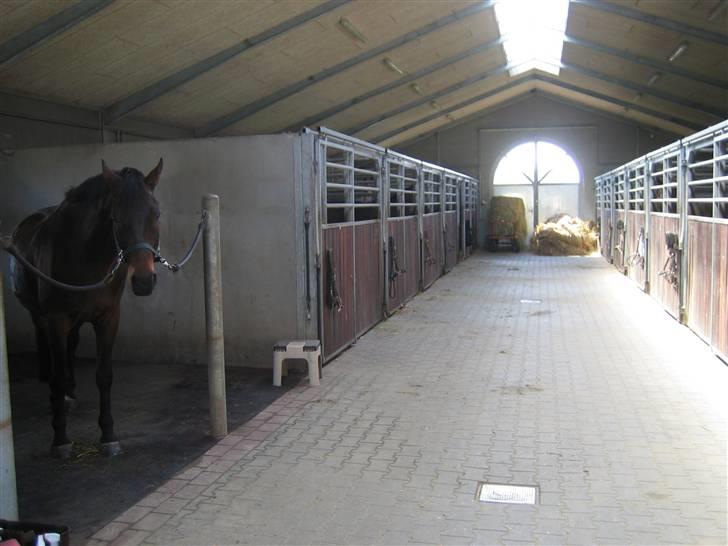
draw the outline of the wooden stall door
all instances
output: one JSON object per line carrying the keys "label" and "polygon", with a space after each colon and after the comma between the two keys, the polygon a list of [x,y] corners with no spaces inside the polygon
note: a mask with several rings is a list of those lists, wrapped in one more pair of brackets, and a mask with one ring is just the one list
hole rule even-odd
{"label": "wooden stall door", "polygon": [[646,256],[640,257],[639,253],[640,239],[640,232],[644,238],[644,231],[646,222],[644,212],[640,212],[628,211],[629,216],[626,239],[626,254],[627,258],[626,265],[628,275],[640,288],[645,289],[646,273]]}
{"label": "wooden stall door", "polygon": [[[387,312],[392,313],[400,306],[416,295],[418,291],[420,274],[418,225],[416,216],[395,220],[388,220],[389,236],[392,237],[397,246],[397,260],[400,272],[393,281],[388,278],[384,280],[388,291],[388,299]],[[389,275],[391,271],[392,260],[391,255],[387,258],[390,263]]]}
{"label": "wooden stall door", "polygon": [[436,279],[440,277],[442,269],[442,231],[440,223],[441,219],[439,214],[438,214],[423,217],[423,230],[422,251],[424,264],[423,267],[423,284],[424,288],[429,287]]}
{"label": "wooden stall door", "polygon": [[712,224],[708,222],[690,219],[688,223],[688,272],[687,305],[688,326],[701,337],[710,340],[711,302],[711,280],[713,264],[712,259]]}
{"label": "wooden stall door", "polygon": [[669,283],[665,276],[660,275],[664,268],[669,255],[666,243],[666,233],[678,233],[679,221],[677,217],[652,214],[650,218],[650,229],[649,248],[650,264],[649,271],[650,293],[656,300],[660,302],[671,315],[677,318],[679,317],[679,291]]}
{"label": "wooden stall door", "polygon": [[454,211],[445,213],[445,271],[449,271],[457,264],[458,250],[458,243],[459,239],[458,234],[457,212]]}
{"label": "wooden stall door", "polygon": [[715,224],[716,236],[715,271],[714,287],[713,328],[712,344],[715,351],[719,353],[722,358],[728,362],[728,224]]}
{"label": "wooden stall door", "polygon": [[356,292],[355,315],[355,328],[357,336],[361,335],[383,318],[383,278],[384,274],[383,261],[383,251],[381,239],[381,224],[378,220],[373,222],[354,225],[355,259],[355,288]]}
{"label": "wooden stall door", "polygon": [[[323,339],[324,357],[328,358],[351,344],[355,339],[354,286],[354,248],[353,241],[354,229],[352,225],[337,227],[323,227],[322,250],[323,254],[322,259]],[[342,308],[338,309],[333,300],[338,292]],[[333,272],[329,266],[329,261],[333,266]],[[328,256],[330,250],[331,261]],[[333,276],[335,273],[335,285]]]}

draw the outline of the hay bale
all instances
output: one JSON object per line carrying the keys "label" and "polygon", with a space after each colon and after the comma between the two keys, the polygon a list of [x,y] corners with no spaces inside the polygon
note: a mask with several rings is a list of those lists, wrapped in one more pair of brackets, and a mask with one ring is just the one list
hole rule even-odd
{"label": "hay bale", "polygon": [[595,252],[598,248],[598,236],[595,223],[592,221],[586,222],[576,217],[572,217],[566,214],[560,214],[549,218],[545,223],[537,225],[532,241],[532,249],[536,254],[552,256],[587,255]]}
{"label": "hay bale", "polygon": [[504,238],[516,237],[519,241],[524,242],[528,233],[528,229],[526,219],[526,209],[524,201],[521,197],[499,196],[491,197],[489,213],[489,236],[503,237]]}

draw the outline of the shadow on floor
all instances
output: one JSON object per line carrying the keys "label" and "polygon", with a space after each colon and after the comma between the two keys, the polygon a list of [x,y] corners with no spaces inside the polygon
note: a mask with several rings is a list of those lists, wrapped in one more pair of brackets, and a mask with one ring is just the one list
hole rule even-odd
{"label": "shadow on floor", "polygon": [[[67,461],[54,460],[49,454],[52,434],[48,386],[37,381],[35,354],[10,356],[9,361],[20,519],[70,526],[73,543],[80,543],[99,527],[156,488],[205,452],[215,442],[208,434],[207,367],[187,365],[155,365],[121,362],[114,363],[114,385],[112,389],[112,408],[117,434],[124,450],[123,455],[110,459],[100,456],[96,446],[101,433],[97,425],[98,411],[98,392],[95,385],[95,363],[91,360],[79,359],[76,365],[78,405],[68,417],[69,438],[75,443],[73,457]],[[227,368],[228,429],[234,429],[255,415],[297,383],[302,375],[291,373],[281,389],[271,387],[271,370],[246,368]]]}

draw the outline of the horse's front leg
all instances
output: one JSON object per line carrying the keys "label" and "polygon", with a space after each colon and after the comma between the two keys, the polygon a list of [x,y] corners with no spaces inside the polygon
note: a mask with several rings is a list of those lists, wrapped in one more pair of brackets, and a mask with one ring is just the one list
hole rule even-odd
{"label": "horse's front leg", "polygon": [[97,365],[96,380],[99,391],[100,402],[99,425],[102,431],[101,442],[101,452],[107,456],[113,456],[121,453],[121,448],[114,432],[114,424],[111,412],[110,394],[113,377],[111,358],[112,351],[119,324],[119,312],[118,308],[107,313],[93,324],[95,329],[97,346]]}
{"label": "horse's front leg", "polygon": [[53,315],[48,318],[46,333],[50,351],[51,363],[50,390],[51,394],[50,399],[53,416],[52,423],[54,431],[54,437],[51,451],[54,456],[61,458],[67,458],[71,455],[72,445],[66,434],[66,419],[65,396],[66,381],[65,379],[68,335],[71,329],[71,323],[70,318],[64,315]]}
{"label": "horse's front leg", "polygon": [[79,334],[80,324],[71,329],[68,338],[67,347],[67,351],[65,383],[65,403],[67,411],[74,409],[76,405],[76,401],[75,390],[76,386],[74,365],[75,359],[75,355],[79,342]]}

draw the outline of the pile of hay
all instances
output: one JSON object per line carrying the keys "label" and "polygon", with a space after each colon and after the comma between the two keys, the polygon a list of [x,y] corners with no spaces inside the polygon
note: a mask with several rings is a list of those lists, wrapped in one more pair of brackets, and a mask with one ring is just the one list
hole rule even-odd
{"label": "pile of hay", "polygon": [[488,236],[493,237],[501,237],[506,238],[515,237],[521,242],[525,241],[528,231],[526,219],[526,209],[524,201],[521,197],[495,196],[491,198],[489,213],[489,224],[490,224]]}
{"label": "pile of hay", "polygon": [[578,218],[563,214],[559,214],[550,218],[544,223],[537,226],[531,243],[533,251],[538,254],[552,256],[585,255],[595,252],[598,247],[598,236],[595,223],[592,221],[586,222]]}

